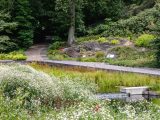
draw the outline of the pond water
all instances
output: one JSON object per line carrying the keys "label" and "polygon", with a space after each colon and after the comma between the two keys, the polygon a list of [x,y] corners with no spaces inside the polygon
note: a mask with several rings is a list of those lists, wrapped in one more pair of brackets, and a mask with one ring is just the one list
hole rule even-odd
{"label": "pond water", "polygon": [[98,94],[95,96],[97,99],[106,100],[122,100],[128,102],[136,102],[146,100],[150,101],[154,100],[159,101],[160,100],[160,96],[156,95],[131,95],[123,93],[114,93],[112,94]]}

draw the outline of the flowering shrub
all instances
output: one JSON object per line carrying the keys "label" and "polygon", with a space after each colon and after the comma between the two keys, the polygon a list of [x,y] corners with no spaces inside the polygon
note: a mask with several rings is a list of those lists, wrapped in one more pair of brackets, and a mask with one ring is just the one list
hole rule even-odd
{"label": "flowering shrub", "polygon": [[157,120],[160,118],[160,114],[159,113],[160,107],[146,102],[142,102],[130,104],[131,103],[115,102],[95,101],[91,101],[86,103],[83,102],[78,105],[70,107],[71,108],[64,109],[59,112],[55,114],[52,113],[48,114],[47,118],[49,119],[64,120],[145,120],[153,120],[151,119]]}
{"label": "flowering shrub", "polygon": [[87,100],[92,93],[82,85],[73,82],[66,79],[64,80],[60,80],[54,77],[50,77],[50,76],[42,72],[37,71],[32,68],[28,66],[17,64],[12,64],[10,65],[0,65],[0,87],[2,91],[7,97],[11,98],[20,97],[18,96],[23,97],[24,102],[22,103],[27,105],[31,103],[36,103],[43,104],[52,105],[56,104],[57,100],[63,101],[67,100],[76,101],[83,100]]}

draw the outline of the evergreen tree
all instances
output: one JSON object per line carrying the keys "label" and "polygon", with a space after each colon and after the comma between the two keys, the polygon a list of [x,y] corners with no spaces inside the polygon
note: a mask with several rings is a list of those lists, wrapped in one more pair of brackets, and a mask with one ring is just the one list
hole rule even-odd
{"label": "evergreen tree", "polygon": [[[159,20],[158,18],[157,23],[154,29],[155,30],[158,37],[155,41],[153,45],[153,46],[155,49],[156,58],[157,62],[157,66],[160,67],[160,20],[159,22],[160,17],[159,15]],[[158,5],[159,5],[159,4],[158,3]],[[158,7],[158,6],[157,5],[157,7]],[[159,8],[159,10],[160,10],[160,9]]]}
{"label": "evergreen tree", "polygon": [[158,67],[160,67],[160,37],[158,38],[157,38],[155,42],[156,54],[156,58]]}
{"label": "evergreen tree", "polygon": [[17,47],[13,38],[13,30],[15,30],[17,26],[17,23],[13,22],[11,22],[10,15],[8,14],[6,14],[0,11],[0,53],[5,52],[9,52],[16,49]]}
{"label": "evergreen tree", "polygon": [[17,42],[20,47],[26,48],[32,45],[33,41],[33,37],[34,25],[32,24],[34,20],[34,18],[32,16],[32,12],[29,0],[15,0],[14,3],[14,10],[12,12],[12,16],[14,21],[18,22],[18,27],[16,33],[15,33],[17,37]]}

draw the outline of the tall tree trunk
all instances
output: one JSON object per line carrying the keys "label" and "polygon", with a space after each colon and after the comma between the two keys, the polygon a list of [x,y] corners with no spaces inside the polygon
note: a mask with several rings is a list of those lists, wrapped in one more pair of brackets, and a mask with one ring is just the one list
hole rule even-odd
{"label": "tall tree trunk", "polygon": [[70,26],[68,36],[68,45],[71,46],[75,40],[75,0],[69,0],[70,8]]}

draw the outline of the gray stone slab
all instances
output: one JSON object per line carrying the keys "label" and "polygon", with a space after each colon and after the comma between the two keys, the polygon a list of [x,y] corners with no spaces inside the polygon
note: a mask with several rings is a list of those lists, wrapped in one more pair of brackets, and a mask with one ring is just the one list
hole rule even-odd
{"label": "gray stone slab", "polygon": [[129,87],[121,88],[120,91],[122,93],[124,93],[132,95],[142,95],[147,93],[147,94],[149,93],[145,92],[149,90],[149,87],[145,86],[141,87]]}

